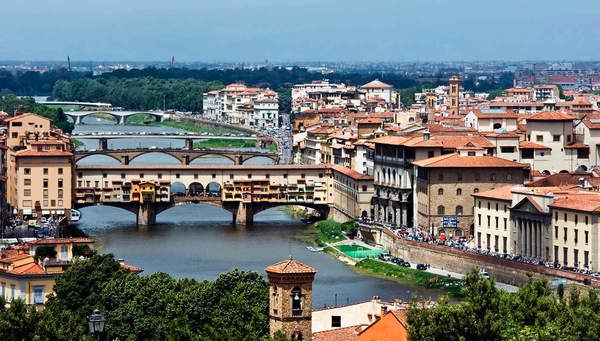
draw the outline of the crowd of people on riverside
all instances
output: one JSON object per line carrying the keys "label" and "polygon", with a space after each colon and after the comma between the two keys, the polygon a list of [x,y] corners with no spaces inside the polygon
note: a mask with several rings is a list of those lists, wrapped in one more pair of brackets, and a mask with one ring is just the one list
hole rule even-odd
{"label": "crowd of people on riverside", "polygon": [[586,267],[582,268],[574,266],[564,266],[557,262],[549,262],[539,258],[521,256],[513,254],[496,252],[491,250],[478,248],[472,246],[472,241],[464,237],[449,237],[445,234],[434,235],[428,232],[419,230],[416,228],[409,228],[405,226],[399,226],[377,222],[369,219],[361,218],[358,222],[370,227],[375,226],[387,229],[393,233],[397,237],[409,240],[426,243],[433,245],[448,247],[460,250],[466,253],[487,255],[521,263],[535,265],[542,265],[548,268],[556,269],[589,275],[600,278],[600,272],[595,272]]}
{"label": "crowd of people on riverside", "polygon": [[0,232],[2,239],[11,238],[40,238],[55,237],[59,235],[60,231],[60,225],[61,221],[50,216],[51,217],[43,217],[33,220],[24,220],[18,217],[13,217],[8,220],[8,223],[3,226]]}

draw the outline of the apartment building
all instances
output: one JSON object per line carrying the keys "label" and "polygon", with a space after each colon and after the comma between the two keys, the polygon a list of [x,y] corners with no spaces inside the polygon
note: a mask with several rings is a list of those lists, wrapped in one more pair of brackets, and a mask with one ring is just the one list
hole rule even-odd
{"label": "apartment building", "polygon": [[471,194],[489,190],[507,184],[522,184],[529,176],[528,165],[488,155],[483,155],[483,150],[476,151],[474,156],[472,148],[466,149],[461,148],[458,153],[446,154],[413,162],[415,178],[414,196],[415,200],[417,226],[422,230],[437,235],[443,232],[450,236],[472,236],[474,232],[473,227],[473,201]]}
{"label": "apartment building", "polygon": [[469,111],[465,117],[465,126],[469,128],[473,128],[480,132],[490,132],[499,130],[508,131],[516,131],[518,127],[518,114],[510,110],[492,109],[475,109]]}
{"label": "apartment building", "polygon": [[206,118],[214,121],[250,127],[279,127],[279,119],[278,94],[270,89],[252,88],[240,83],[233,83],[220,90],[212,91],[203,94],[203,113]]}
{"label": "apartment building", "polygon": [[52,130],[50,119],[34,114],[22,114],[5,120],[8,124],[7,153],[8,164],[7,171],[8,180],[7,193],[7,201],[13,213],[26,218],[35,218],[43,216],[70,217],[70,211],[72,207],[71,196],[73,185],[73,176],[74,163],[70,139],[58,130]]}

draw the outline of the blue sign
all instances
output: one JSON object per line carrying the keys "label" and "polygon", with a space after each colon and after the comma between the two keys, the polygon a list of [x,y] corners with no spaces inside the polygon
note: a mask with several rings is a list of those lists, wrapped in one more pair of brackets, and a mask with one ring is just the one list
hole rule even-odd
{"label": "blue sign", "polygon": [[457,227],[458,223],[458,220],[456,216],[446,216],[444,217],[443,218],[443,222],[442,220],[443,227]]}

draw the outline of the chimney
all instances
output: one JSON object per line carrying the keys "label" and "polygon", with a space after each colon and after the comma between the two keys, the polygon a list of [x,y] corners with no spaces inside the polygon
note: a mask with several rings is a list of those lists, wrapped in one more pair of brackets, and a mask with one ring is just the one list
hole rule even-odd
{"label": "chimney", "polygon": [[387,313],[388,309],[388,307],[384,305],[381,305],[381,306],[380,318],[384,318],[382,317]]}
{"label": "chimney", "polygon": [[430,139],[430,132],[429,130],[425,130],[423,133],[423,140],[426,141]]}

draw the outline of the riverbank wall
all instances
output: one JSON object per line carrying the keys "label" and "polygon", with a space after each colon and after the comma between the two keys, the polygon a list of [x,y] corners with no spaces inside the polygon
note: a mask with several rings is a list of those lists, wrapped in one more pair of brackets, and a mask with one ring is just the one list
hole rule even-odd
{"label": "riverbank wall", "polygon": [[559,277],[578,282],[591,284],[600,288],[600,280],[582,274],[548,268],[542,265],[527,264],[487,255],[472,253],[457,249],[400,238],[392,231],[386,228],[359,226],[361,236],[365,242],[377,245],[387,250],[394,256],[407,260],[412,263],[427,263],[436,268],[464,274],[474,267],[486,269],[491,276],[500,282],[518,286],[527,283],[531,276],[535,277],[544,276],[548,278]]}

